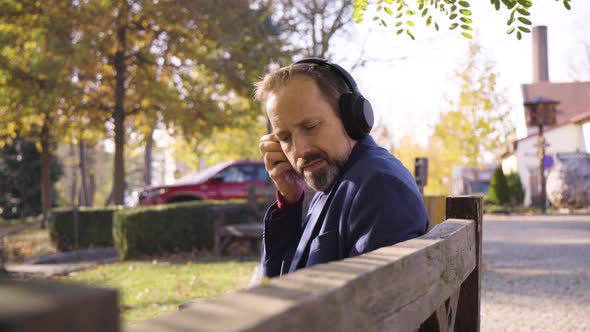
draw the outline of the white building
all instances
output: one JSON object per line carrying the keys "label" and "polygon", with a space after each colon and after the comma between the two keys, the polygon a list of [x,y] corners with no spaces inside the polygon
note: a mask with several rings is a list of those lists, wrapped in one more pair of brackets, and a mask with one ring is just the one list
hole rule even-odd
{"label": "white building", "polygon": [[[522,84],[523,102],[539,97],[544,97],[560,102],[557,106],[557,122],[555,126],[548,127],[543,130],[546,143],[545,154],[555,160],[559,153],[578,152],[590,152],[590,82],[578,82],[556,83],[550,82],[548,77],[547,54],[547,40],[545,27],[535,27],[533,31],[533,83],[527,84]],[[539,138],[537,126],[525,128],[518,128],[518,132],[527,132],[526,136],[517,140],[509,147],[509,151],[503,155],[502,167],[505,173],[518,171],[525,191],[525,205],[529,205],[539,199],[541,194],[540,167],[540,159],[538,142]],[[523,118],[525,111],[522,106]]]}

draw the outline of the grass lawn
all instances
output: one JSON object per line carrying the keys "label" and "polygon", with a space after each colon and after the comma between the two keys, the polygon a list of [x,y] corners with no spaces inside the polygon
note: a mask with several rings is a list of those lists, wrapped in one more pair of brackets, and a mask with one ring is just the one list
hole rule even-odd
{"label": "grass lawn", "polygon": [[122,320],[126,323],[154,318],[166,312],[176,311],[179,305],[194,299],[202,299],[215,297],[245,287],[254,268],[259,262],[258,258],[253,257],[245,258],[231,258],[206,257],[191,259],[180,259],[165,261],[131,261],[105,265],[89,270],[56,279],[68,282],[81,282],[91,286],[99,286],[119,289]]}

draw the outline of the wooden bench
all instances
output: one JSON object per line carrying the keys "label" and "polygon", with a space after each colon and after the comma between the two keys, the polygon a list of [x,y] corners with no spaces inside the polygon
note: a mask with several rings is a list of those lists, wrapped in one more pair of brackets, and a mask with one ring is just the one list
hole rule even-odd
{"label": "wooden bench", "polygon": [[[125,330],[133,332],[150,331],[387,331],[480,331],[481,255],[482,223],[482,199],[478,197],[453,197],[446,200],[446,220],[421,237],[379,249],[363,255],[299,270],[279,278],[264,280],[261,286],[190,304],[187,309],[128,326]],[[91,313],[92,317],[102,317],[103,311],[97,310]],[[5,316],[0,316],[0,327],[6,325]],[[0,300],[0,313],[5,310]],[[69,315],[62,315],[63,320],[70,319]],[[14,329],[14,331],[30,331],[26,329]],[[62,285],[65,289],[71,285]]]}

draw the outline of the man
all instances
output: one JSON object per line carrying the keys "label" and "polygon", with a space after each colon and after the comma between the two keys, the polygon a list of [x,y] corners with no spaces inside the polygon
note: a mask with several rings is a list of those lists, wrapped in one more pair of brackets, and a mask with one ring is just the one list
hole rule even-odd
{"label": "man", "polygon": [[[256,98],[266,104],[266,110],[273,129],[272,133],[262,137],[259,147],[264,157],[265,166],[277,188],[277,202],[270,207],[265,216],[262,256],[262,273],[270,278],[305,267],[354,256],[425,234],[427,227],[427,215],[418,187],[408,170],[390,153],[377,145],[368,134],[373,123],[371,106],[360,93],[352,77],[343,68],[320,59],[309,58],[266,75],[257,85]],[[302,216],[304,189],[306,183],[317,192],[313,198],[306,219]]]}

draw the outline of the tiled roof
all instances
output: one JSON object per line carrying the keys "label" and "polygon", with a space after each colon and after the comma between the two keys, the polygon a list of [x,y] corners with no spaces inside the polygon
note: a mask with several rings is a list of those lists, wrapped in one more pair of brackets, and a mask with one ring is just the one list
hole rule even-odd
{"label": "tiled roof", "polygon": [[558,126],[578,119],[586,113],[590,112],[590,82],[571,82],[563,83],[540,82],[529,84],[522,84],[523,97],[524,101],[530,100],[534,98],[541,97],[552,99],[559,102],[557,106],[557,124]]}

